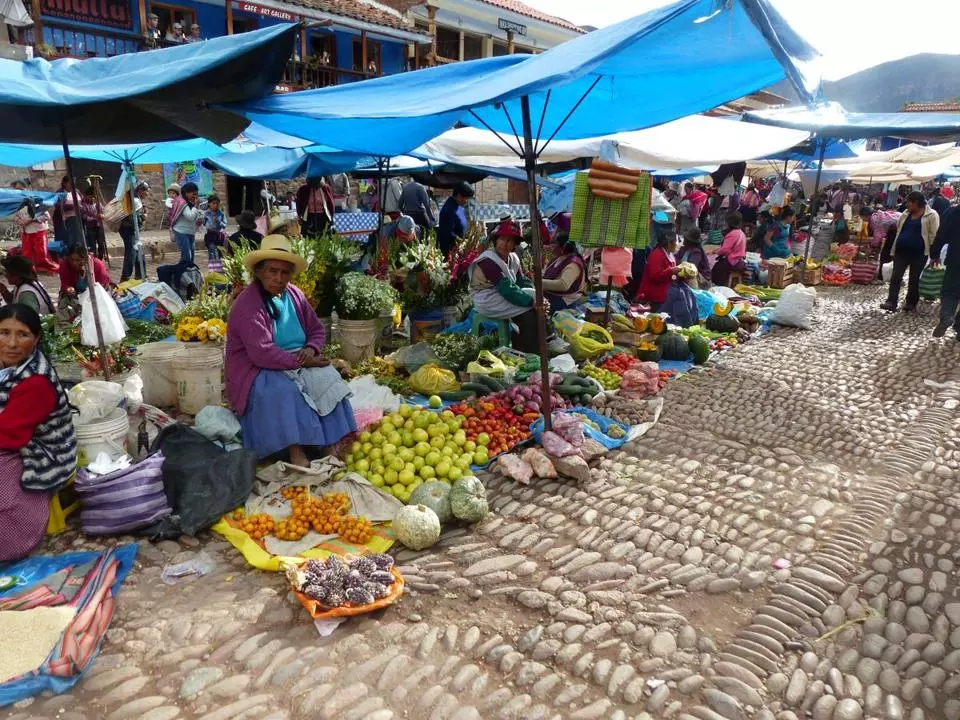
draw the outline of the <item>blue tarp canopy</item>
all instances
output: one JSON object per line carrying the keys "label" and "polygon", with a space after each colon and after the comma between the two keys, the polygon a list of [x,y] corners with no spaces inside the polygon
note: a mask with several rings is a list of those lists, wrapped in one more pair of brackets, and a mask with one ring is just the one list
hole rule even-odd
{"label": "blue tarp canopy", "polygon": [[[372,177],[388,170],[386,164],[379,166],[377,157],[366,154],[336,151],[324,146],[311,146],[303,149],[264,147],[251,152],[220,154],[208,160],[207,164],[229,175],[250,179],[271,180],[289,180],[299,177],[310,177],[346,172]],[[460,164],[449,158],[435,159],[402,156],[390,158],[389,175],[402,175],[446,171],[455,172],[462,171],[506,178],[526,182],[526,172],[516,168],[495,168]],[[538,178],[538,184],[545,186],[555,185],[548,179]]]}
{"label": "blue tarp canopy", "polygon": [[886,136],[915,137],[947,136],[960,135],[960,113],[917,112],[901,113],[863,113],[847,112],[837,103],[826,103],[813,108],[798,107],[764,111],[751,111],[743,115],[743,121],[811,132],[823,137],[838,138],[849,140]]}
{"label": "blue tarp canopy", "polygon": [[[816,163],[819,158],[820,144],[820,139],[815,137],[807,142],[783,152],[769,156],[765,159],[794,161],[804,163]],[[831,138],[825,138],[827,145],[823,156],[825,160],[848,159],[857,157],[866,150],[865,140],[860,140],[848,142]]]}
{"label": "blue tarp canopy", "polygon": [[20,207],[25,199],[30,198],[36,203],[52,207],[58,199],[59,194],[55,193],[32,191],[22,191],[10,188],[0,188],[0,217],[7,217],[15,213]]}
{"label": "blue tarp canopy", "polygon": [[[71,145],[70,150],[72,158],[109,162],[148,164],[161,164],[212,157],[227,152],[225,148],[202,138],[141,145]],[[62,147],[50,145],[32,145],[0,144],[0,165],[19,167],[27,167],[54,160],[63,157]]]}
{"label": "blue tarp canopy", "polygon": [[0,59],[0,141],[16,143],[60,143],[81,144],[154,142],[204,137],[220,142],[231,140],[247,126],[234,114],[214,109],[211,104],[242,101],[272,92],[289,59],[299,25],[286,24],[181,46],[105,58],[15,61]]}
{"label": "blue tarp canopy", "polygon": [[803,99],[812,102],[820,79],[814,67],[819,55],[781,19],[768,0],[735,0],[729,4],[710,0],[683,0],[573,39],[536,56],[515,55],[457,63],[339,86],[261,98],[231,105],[237,112],[275,130],[347,150],[388,156],[406,153],[459,123],[492,129],[513,139],[520,130],[520,98],[529,96],[534,138],[576,139],[650,127],[713,108],[789,77]]}

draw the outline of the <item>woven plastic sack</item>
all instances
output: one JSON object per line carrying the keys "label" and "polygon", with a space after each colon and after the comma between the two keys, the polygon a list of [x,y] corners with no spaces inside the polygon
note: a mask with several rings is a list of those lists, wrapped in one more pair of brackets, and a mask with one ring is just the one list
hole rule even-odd
{"label": "woven plastic sack", "polygon": [[592,323],[584,322],[568,340],[573,356],[579,360],[586,360],[595,358],[613,349],[614,343],[612,336],[607,330],[600,326]]}
{"label": "woven plastic sack", "polygon": [[456,379],[456,375],[451,371],[443,369],[434,364],[425,364],[410,376],[409,385],[413,390],[424,395],[428,396],[443,392],[455,391],[459,387]]}
{"label": "woven plastic sack", "polygon": [[928,300],[935,300],[940,298],[945,272],[942,267],[939,268],[927,267],[923,271],[920,277],[919,284],[919,294],[921,298]]}

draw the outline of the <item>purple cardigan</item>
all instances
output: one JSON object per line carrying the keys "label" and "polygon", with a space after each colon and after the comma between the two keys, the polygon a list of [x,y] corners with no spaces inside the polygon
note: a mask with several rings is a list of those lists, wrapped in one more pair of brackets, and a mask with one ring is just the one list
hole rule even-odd
{"label": "purple cardigan", "polygon": [[[245,412],[250,390],[260,369],[279,370],[292,370],[300,367],[295,354],[283,350],[274,344],[273,321],[268,314],[258,286],[254,284],[247,287],[233,302],[228,319],[225,360],[226,393],[235,413],[242,416]],[[301,290],[291,284],[287,288],[306,336],[306,346],[321,352],[325,341],[324,327]]]}

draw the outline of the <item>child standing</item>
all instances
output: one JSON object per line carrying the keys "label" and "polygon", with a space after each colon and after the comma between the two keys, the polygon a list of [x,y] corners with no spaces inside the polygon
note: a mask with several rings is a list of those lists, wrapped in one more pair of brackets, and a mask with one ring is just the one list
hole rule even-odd
{"label": "child standing", "polygon": [[220,208],[220,198],[216,195],[210,195],[207,200],[207,209],[204,215],[204,226],[205,230],[204,243],[208,252],[208,267],[213,270],[215,266],[219,266],[222,270],[221,255],[219,248],[223,246],[225,237],[225,230],[227,226],[224,212]]}

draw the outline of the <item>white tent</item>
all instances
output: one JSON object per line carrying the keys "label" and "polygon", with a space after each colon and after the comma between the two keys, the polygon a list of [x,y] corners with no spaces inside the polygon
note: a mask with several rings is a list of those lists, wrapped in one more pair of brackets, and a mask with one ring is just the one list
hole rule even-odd
{"label": "white tent", "polygon": [[[578,140],[555,140],[547,144],[539,159],[542,163],[564,162],[581,158],[600,158],[629,167],[650,170],[675,170],[685,168],[711,166],[765,157],[781,152],[807,140],[810,136],[805,132],[744,123],[734,120],[694,115],[648,129]],[[450,156],[465,164],[487,166],[517,165],[517,153],[491,132],[473,128],[462,128],[445,132],[410,154],[430,157]]]}

